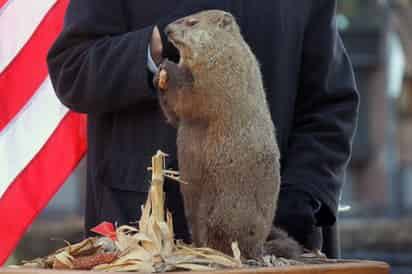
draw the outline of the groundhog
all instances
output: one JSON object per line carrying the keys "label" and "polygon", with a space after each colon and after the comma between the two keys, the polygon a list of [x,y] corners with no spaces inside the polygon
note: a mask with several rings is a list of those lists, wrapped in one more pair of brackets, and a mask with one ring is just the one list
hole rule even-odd
{"label": "groundhog", "polygon": [[[168,121],[177,128],[177,141],[180,178],[190,184],[180,185],[195,245],[211,247],[231,255],[231,243],[237,240],[242,254],[246,258],[260,258],[265,252],[265,242],[271,232],[280,186],[280,155],[275,135],[275,130],[267,103],[259,65],[253,53],[241,35],[240,29],[233,16],[229,13],[217,10],[208,10],[184,18],[171,23],[165,30],[171,43],[179,50],[180,60],[178,64],[168,60],[164,61],[153,81],[159,90],[160,104]],[[285,234],[275,230],[273,234],[276,239],[266,246],[266,252],[276,252],[278,256],[293,257],[300,253],[300,246]]]}

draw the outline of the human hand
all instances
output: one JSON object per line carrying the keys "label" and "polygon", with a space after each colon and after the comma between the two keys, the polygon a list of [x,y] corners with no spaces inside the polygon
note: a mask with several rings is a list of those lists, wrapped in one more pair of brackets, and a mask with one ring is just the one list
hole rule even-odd
{"label": "human hand", "polygon": [[154,62],[158,65],[162,62],[162,59],[163,45],[161,37],[159,30],[157,26],[155,26],[152,33],[152,37],[150,45],[151,55],[152,58]]}
{"label": "human hand", "polygon": [[283,189],[279,195],[278,206],[275,218],[275,225],[287,231],[288,234],[301,244],[301,245],[310,250],[321,249],[321,244],[320,231],[317,225],[317,221],[314,215],[320,210],[320,203],[309,194],[305,192],[297,190]]}

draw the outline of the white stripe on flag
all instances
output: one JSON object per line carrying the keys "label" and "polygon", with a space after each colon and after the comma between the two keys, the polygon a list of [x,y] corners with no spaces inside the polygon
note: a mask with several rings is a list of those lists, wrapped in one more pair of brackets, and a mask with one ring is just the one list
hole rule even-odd
{"label": "white stripe on flag", "polygon": [[14,58],[27,42],[52,6],[56,3],[56,0],[14,0],[9,3],[1,10],[0,19],[0,74]]}
{"label": "white stripe on flag", "polygon": [[53,90],[49,77],[48,76],[34,95],[8,125],[0,133],[0,166],[2,171],[0,174],[0,199],[4,193],[13,181],[39,151],[67,113],[68,109],[59,102]]}
{"label": "white stripe on flag", "polygon": [[5,9],[10,3],[11,2],[16,0],[6,0],[0,8],[0,17],[3,11],[4,9],[5,11]]}

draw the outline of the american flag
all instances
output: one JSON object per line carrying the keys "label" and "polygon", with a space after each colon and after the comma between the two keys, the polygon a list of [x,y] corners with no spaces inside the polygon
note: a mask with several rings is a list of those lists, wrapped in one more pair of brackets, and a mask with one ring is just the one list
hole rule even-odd
{"label": "american flag", "polygon": [[69,0],[0,0],[0,266],[4,263],[13,251],[27,228],[46,205],[83,157],[86,151],[85,116],[71,112],[57,100],[48,75],[46,60],[47,52],[61,30],[65,11]]}

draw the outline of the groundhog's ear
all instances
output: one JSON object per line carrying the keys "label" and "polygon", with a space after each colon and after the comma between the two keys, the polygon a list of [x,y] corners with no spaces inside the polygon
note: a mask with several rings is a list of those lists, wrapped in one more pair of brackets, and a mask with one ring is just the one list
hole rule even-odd
{"label": "groundhog's ear", "polygon": [[226,12],[222,14],[220,19],[218,25],[220,28],[228,30],[232,30],[233,25],[234,21],[234,19],[232,15]]}

